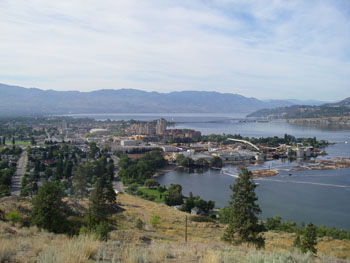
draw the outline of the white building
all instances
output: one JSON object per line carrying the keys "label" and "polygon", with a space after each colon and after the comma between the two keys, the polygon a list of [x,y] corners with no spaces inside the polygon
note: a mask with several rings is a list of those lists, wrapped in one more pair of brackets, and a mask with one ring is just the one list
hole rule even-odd
{"label": "white building", "polygon": [[137,141],[133,140],[121,140],[120,144],[122,145],[120,146],[135,146],[137,145]]}

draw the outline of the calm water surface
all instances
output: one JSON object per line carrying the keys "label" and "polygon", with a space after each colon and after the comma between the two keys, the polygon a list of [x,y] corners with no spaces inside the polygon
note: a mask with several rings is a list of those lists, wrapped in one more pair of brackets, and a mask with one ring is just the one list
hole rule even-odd
{"label": "calm water surface", "polygon": [[[262,218],[272,217],[278,215],[284,219],[299,222],[312,222],[318,225],[324,224],[330,227],[344,228],[350,231],[350,188],[342,188],[336,186],[350,186],[350,169],[322,170],[288,172],[287,169],[299,164],[295,162],[291,162],[284,160],[277,160],[264,163],[249,169],[273,168],[279,170],[280,174],[272,178],[283,182],[258,181],[257,193],[262,211]],[[283,136],[287,133],[297,137],[315,137],[337,143],[326,148],[328,155],[319,158],[350,157],[350,130],[322,129],[293,125],[282,122],[256,123],[225,123],[190,123],[180,124],[177,128],[186,128],[198,130],[205,134],[239,134],[252,137]],[[231,192],[229,185],[234,184],[235,178],[214,170],[209,170],[203,173],[189,173],[185,171],[173,171],[158,179],[162,185],[169,185],[174,182],[182,185],[186,195],[191,191],[205,199],[215,200],[218,207],[227,206]],[[233,167],[227,167],[232,171],[239,172]],[[318,185],[317,183],[329,185]]]}
{"label": "calm water surface", "polygon": [[[299,222],[312,222],[318,225],[324,224],[330,227],[344,228],[350,232],[350,188],[342,188],[338,186],[350,186],[350,168],[344,169],[313,171],[297,171],[289,172],[288,169],[299,163],[277,160],[250,167],[250,169],[272,168],[280,171],[279,175],[269,178],[277,181],[258,181],[257,193],[259,198],[259,204],[263,212],[261,218],[271,217],[278,215],[284,219]],[[326,148],[328,155],[320,158],[350,157],[350,130],[339,129],[303,127],[282,122],[257,123],[253,122],[239,123],[236,118],[244,118],[242,114],[229,115],[219,114],[106,114],[104,115],[87,115],[97,119],[134,120],[152,120],[162,117],[170,121],[180,122],[175,128],[185,128],[198,130],[205,134],[239,134],[243,136],[256,137],[283,136],[287,133],[296,137],[315,137],[337,143]],[[231,192],[229,185],[234,184],[235,178],[216,170],[212,170],[190,173],[185,170],[176,170],[157,179],[162,185],[181,184],[183,188],[183,192],[186,196],[190,191],[208,200],[214,200],[219,207],[227,205]],[[224,167],[234,172],[238,172],[234,166]],[[222,122],[212,122],[218,120]]]}

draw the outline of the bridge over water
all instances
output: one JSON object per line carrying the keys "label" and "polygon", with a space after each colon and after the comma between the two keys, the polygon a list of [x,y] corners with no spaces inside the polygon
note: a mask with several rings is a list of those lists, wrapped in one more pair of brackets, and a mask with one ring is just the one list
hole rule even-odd
{"label": "bridge over water", "polygon": [[[291,180],[269,179],[271,178],[254,178],[254,181],[276,182],[281,183],[289,183],[300,184],[304,184],[320,186],[332,187],[341,188],[350,189],[350,185],[342,185],[330,184],[314,182],[301,181]],[[239,176],[239,174],[232,173],[229,171],[223,171],[222,173],[233,177],[236,178],[240,177]]]}

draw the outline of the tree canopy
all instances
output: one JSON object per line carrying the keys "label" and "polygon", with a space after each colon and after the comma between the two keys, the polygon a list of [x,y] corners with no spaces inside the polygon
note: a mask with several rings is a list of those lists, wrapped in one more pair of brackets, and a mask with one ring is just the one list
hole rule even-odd
{"label": "tree canopy", "polygon": [[224,234],[223,239],[228,242],[234,244],[248,243],[254,245],[258,248],[264,247],[264,239],[261,234],[264,230],[264,226],[260,224],[257,215],[261,213],[261,210],[258,204],[256,203],[258,199],[255,192],[256,185],[252,179],[252,173],[245,168],[242,168],[240,176],[236,180],[234,185],[230,187],[232,191],[231,200],[229,204],[230,213],[229,220],[229,225]]}
{"label": "tree canopy", "polygon": [[37,195],[33,199],[32,203],[33,207],[31,214],[32,223],[36,225],[41,228],[45,229],[51,232],[60,233],[64,232],[65,223],[65,219],[64,204],[62,200],[63,194],[62,190],[57,183],[45,181],[42,187],[38,191]]}

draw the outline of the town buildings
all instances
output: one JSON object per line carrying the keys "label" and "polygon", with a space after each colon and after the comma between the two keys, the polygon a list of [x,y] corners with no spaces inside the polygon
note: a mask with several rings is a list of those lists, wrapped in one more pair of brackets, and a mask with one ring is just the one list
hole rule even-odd
{"label": "town buildings", "polygon": [[156,129],[156,133],[157,135],[161,135],[165,132],[167,124],[166,120],[162,118],[158,120],[157,119]]}

